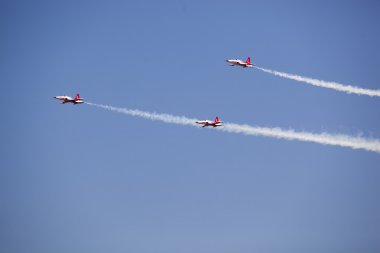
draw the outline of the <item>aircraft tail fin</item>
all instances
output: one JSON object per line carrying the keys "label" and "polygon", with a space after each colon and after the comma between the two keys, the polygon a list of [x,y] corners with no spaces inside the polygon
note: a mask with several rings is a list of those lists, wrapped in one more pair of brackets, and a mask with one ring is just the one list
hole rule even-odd
{"label": "aircraft tail fin", "polygon": [[219,121],[218,115],[215,119],[215,123],[218,123]]}
{"label": "aircraft tail fin", "polygon": [[251,64],[251,60],[249,56],[246,61],[246,64]]}
{"label": "aircraft tail fin", "polygon": [[75,99],[80,99],[80,94],[78,94],[80,93],[76,94]]}

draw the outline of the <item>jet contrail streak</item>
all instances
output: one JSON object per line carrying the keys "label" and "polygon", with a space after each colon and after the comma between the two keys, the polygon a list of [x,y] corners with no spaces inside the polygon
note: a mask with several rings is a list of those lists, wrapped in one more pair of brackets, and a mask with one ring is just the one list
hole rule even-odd
{"label": "jet contrail streak", "polygon": [[[226,123],[221,127],[215,128],[215,130],[232,133],[239,133],[248,135],[269,137],[290,140],[294,140],[317,143],[325,145],[331,145],[344,147],[348,147],[354,149],[363,149],[369,151],[375,152],[380,154],[380,140],[374,139],[368,139],[360,137],[354,137],[346,135],[336,135],[325,133],[317,134],[305,132],[297,132],[293,130],[284,130],[280,128],[274,128],[258,127],[247,125],[243,125],[231,123]],[[199,120],[182,116],[176,116],[168,114],[153,113],[144,111],[125,108],[119,108],[107,105],[103,105],[86,102],[86,104],[113,111],[129,115],[143,118],[155,121],[160,121],[172,124],[194,126],[198,127],[194,122]]]}
{"label": "jet contrail streak", "polygon": [[332,89],[339,91],[348,93],[350,94],[365,95],[373,97],[375,96],[380,97],[380,90],[376,90],[366,89],[358,87],[348,85],[344,85],[339,83],[320,80],[301,76],[277,71],[263,68],[256,66],[254,67],[256,68],[267,73],[286,78],[301,82],[304,82],[315,86],[327,88]]}

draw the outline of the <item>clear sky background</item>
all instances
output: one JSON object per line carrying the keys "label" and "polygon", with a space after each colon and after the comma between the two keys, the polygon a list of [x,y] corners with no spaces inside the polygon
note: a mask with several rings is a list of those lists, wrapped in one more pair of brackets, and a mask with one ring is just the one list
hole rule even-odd
{"label": "clear sky background", "polygon": [[0,252],[15,253],[78,252],[189,253],[298,252],[371,253],[380,252],[380,155],[372,152],[308,143],[242,135],[148,121],[84,105],[61,105],[51,97],[58,95],[74,96],[78,92],[90,102],[213,120],[216,115],[229,122],[313,132],[326,132],[380,138],[380,99],[342,93],[276,77],[255,69],[229,67],[225,59],[250,57],[261,67],[372,89],[380,89],[380,4],[376,1],[259,1],[37,1],[0,0],[0,85],[1,91],[0,158]]}

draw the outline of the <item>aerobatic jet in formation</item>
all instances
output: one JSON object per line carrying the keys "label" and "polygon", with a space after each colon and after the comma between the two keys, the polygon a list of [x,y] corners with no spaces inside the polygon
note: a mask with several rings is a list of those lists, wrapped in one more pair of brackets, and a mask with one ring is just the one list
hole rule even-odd
{"label": "aerobatic jet in formation", "polygon": [[252,64],[249,56],[245,62],[239,59],[234,59],[226,60],[226,62],[230,63],[230,66],[240,66],[245,68],[250,67],[256,66],[254,65],[256,64]]}
{"label": "aerobatic jet in formation", "polygon": [[58,96],[52,97],[59,100],[62,100],[61,104],[70,103],[75,104],[73,105],[77,104],[81,104],[84,103],[83,98],[80,97],[80,94],[78,94],[74,97],[76,98],[72,98],[68,96]]}
{"label": "aerobatic jet in formation", "polygon": [[194,122],[203,126],[201,127],[205,127],[210,126],[215,127],[222,126],[223,124],[223,122],[218,120],[220,119],[217,116],[214,121],[206,120],[198,121]]}

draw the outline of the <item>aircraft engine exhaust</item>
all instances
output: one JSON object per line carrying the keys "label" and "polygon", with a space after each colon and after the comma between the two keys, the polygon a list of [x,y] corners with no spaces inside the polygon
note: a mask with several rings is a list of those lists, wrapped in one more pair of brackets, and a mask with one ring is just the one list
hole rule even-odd
{"label": "aircraft engine exhaust", "polygon": [[301,76],[278,71],[264,68],[256,66],[254,66],[255,68],[267,73],[268,73],[285,78],[293,80],[310,84],[314,86],[316,86],[326,88],[333,89],[337,91],[344,92],[350,94],[365,95],[373,97],[380,97],[380,90],[375,90],[367,89],[349,85],[344,85],[339,83],[320,80]]}
{"label": "aircraft engine exhaust", "polygon": [[[319,144],[346,147],[354,149],[360,149],[375,152],[380,154],[380,140],[357,137],[339,134],[320,133],[318,134],[306,132],[299,132],[292,130],[284,130],[280,128],[272,128],[252,126],[244,124],[226,123],[221,127],[215,128],[215,130],[232,133],[239,133],[247,135],[270,137],[279,139],[294,140],[317,143]],[[159,121],[172,124],[183,125],[198,127],[195,121],[200,121],[197,119],[189,118],[182,116],[176,116],[168,114],[153,113],[125,108],[120,108],[107,105],[103,105],[85,102],[85,104],[101,108],[112,111],[155,121]]]}

